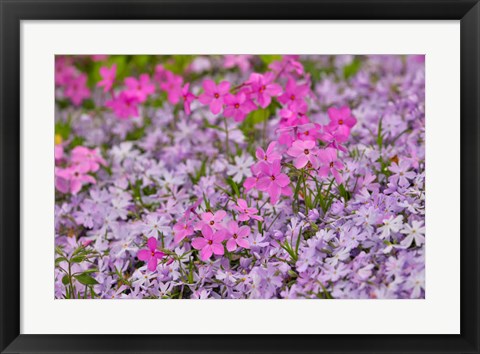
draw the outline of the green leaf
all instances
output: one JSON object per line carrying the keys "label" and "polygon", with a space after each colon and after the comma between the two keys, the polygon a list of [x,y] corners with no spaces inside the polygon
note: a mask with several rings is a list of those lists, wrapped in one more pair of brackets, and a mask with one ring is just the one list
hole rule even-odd
{"label": "green leaf", "polygon": [[282,59],[282,55],[260,55],[260,58],[264,64],[268,65],[275,61],[281,61]]}
{"label": "green leaf", "polygon": [[62,278],[62,282],[65,286],[66,285],[69,283],[70,279],[71,278],[67,275],[66,275]]}
{"label": "green leaf", "polygon": [[55,259],[55,266],[56,266],[60,265],[58,264],[64,261],[66,261],[68,260],[64,257],[59,257]]}
{"label": "green leaf", "polygon": [[343,71],[345,79],[347,79],[355,75],[360,69],[362,64],[360,59],[356,58],[351,62],[351,63],[343,68]]}
{"label": "green leaf", "polygon": [[230,177],[227,178],[227,183],[231,186],[233,194],[237,196],[240,196],[240,193],[239,188],[236,182]]}
{"label": "green leaf", "polygon": [[71,258],[70,261],[72,263],[80,263],[84,261],[86,257],[87,256],[81,255],[80,256],[76,256]]}
{"label": "green leaf", "polygon": [[55,133],[61,136],[64,140],[68,139],[69,136],[71,132],[71,127],[69,123],[63,122],[57,122],[55,125]]}
{"label": "green leaf", "polygon": [[74,276],[81,284],[86,285],[94,285],[99,283],[92,277],[86,274],[82,273],[83,274],[76,275]]}

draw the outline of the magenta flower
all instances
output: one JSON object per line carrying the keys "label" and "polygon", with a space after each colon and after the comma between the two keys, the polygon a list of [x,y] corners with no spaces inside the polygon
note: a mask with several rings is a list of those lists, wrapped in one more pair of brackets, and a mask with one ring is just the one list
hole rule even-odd
{"label": "magenta flower", "polygon": [[256,156],[259,160],[268,162],[269,163],[273,163],[273,161],[277,160],[281,160],[282,157],[280,153],[274,150],[277,144],[277,142],[276,141],[272,141],[268,146],[266,151],[259,147],[256,151]]}
{"label": "magenta flower", "polygon": [[106,102],[105,106],[113,110],[117,117],[121,119],[127,119],[133,117],[139,117],[138,106],[139,102],[137,98],[129,95],[123,90],[118,96],[113,99]]}
{"label": "magenta flower", "polygon": [[101,67],[100,70],[100,75],[103,79],[97,83],[97,86],[102,87],[104,88],[104,92],[106,92],[110,91],[115,80],[117,67],[115,63],[110,67],[112,68],[105,67]]}
{"label": "magenta flower", "polygon": [[56,178],[55,182],[57,189],[63,193],[67,193],[69,192],[75,195],[80,191],[83,185],[88,183],[95,184],[96,182],[95,178],[87,174],[90,170],[90,166],[87,164],[79,164],[64,168],[56,168],[55,173]]}
{"label": "magenta flower", "polygon": [[217,86],[214,81],[210,80],[203,80],[203,86],[204,92],[199,97],[199,101],[203,104],[208,104],[212,113],[217,115],[222,110],[225,96],[229,93],[230,87],[230,83],[226,81],[223,81]]}
{"label": "magenta flower", "polygon": [[106,166],[106,162],[101,156],[98,149],[89,149],[83,146],[76,146],[71,153],[71,161],[76,164],[84,164],[88,166],[89,172],[95,172],[99,170],[100,165]]}
{"label": "magenta flower", "polygon": [[279,159],[270,164],[262,162],[260,166],[261,172],[265,175],[259,179],[256,185],[257,188],[262,191],[266,191],[269,195],[271,199],[271,203],[274,204],[277,202],[280,196],[288,186],[290,182],[289,177],[285,174],[281,172],[281,165]]}
{"label": "magenta flower", "polygon": [[211,258],[212,254],[219,255],[224,255],[224,247],[222,243],[224,239],[224,231],[218,231],[214,232],[208,225],[204,225],[201,230],[203,237],[199,237],[195,238],[192,242],[192,247],[200,251],[200,258],[203,262]]}
{"label": "magenta flower", "polygon": [[160,87],[163,90],[167,92],[167,97],[169,102],[173,104],[177,104],[179,102],[182,95],[182,91],[183,77],[174,74],[170,71],[165,70],[165,81],[161,82]]}
{"label": "magenta flower", "polygon": [[248,207],[248,206],[247,202],[243,199],[237,199],[237,206],[233,206],[235,207],[233,208],[239,212],[238,219],[240,221],[247,221],[251,219],[255,219],[256,220],[261,221],[264,219],[260,216],[255,214],[259,213],[258,212],[258,209],[252,207]]}
{"label": "magenta flower", "polygon": [[190,83],[186,83],[183,87],[181,92],[184,102],[184,110],[187,115],[190,115],[191,113],[191,107],[190,109],[191,104],[197,97],[192,93],[189,90]]}
{"label": "magenta flower", "polygon": [[287,150],[287,154],[294,157],[294,166],[297,168],[302,168],[308,165],[309,168],[316,168],[318,165],[318,159],[316,155],[317,153],[316,142],[312,140],[297,140],[293,142],[291,147]]}
{"label": "magenta flower", "polygon": [[224,227],[221,223],[225,216],[226,216],[226,212],[223,210],[219,210],[213,214],[212,212],[206,212],[201,215],[201,221],[202,219],[201,226],[206,225],[210,227],[215,230],[218,230]]}
{"label": "magenta flower", "polygon": [[125,78],[125,84],[128,88],[124,91],[129,98],[135,98],[138,102],[142,103],[146,101],[149,95],[153,94],[155,90],[155,86],[150,82],[150,78],[148,74],[143,74],[137,79],[133,77],[129,77]]}
{"label": "magenta flower", "polygon": [[190,220],[183,220],[178,222],[173,226],[174,236],[174,240],[176,244],[180,243],[184,238],[194,234],[194,230],[192,224]]}
{"label": "magenta flower", "polygon": [[65,96],[69,98],[73,104],[77,106],[81,104],[85,99],[89,98],[91,93],[87,86],[87,77],[85,74],[81,74],[74,78],[73,78],[67,82],[65,92]]}
{"label": "magenta flower", "polygon": [[156,270],[159,260],[164,257],[164,253],[157,250],[157,241],[154,237],[150,237],[147,242],[148,249],[143,249],[138,251],[137,255],[138,259],[142,261],[147,262],[147,268],[152,272]]}
{"label": "magenta flower", "polygon": [[268,72],[263,75],[256,73],[252,73],[247,83],[251,85],[251,94],[256,100],[260,107],[265,108],[271,103],[272,97],[276,97],[282,93],[282,87],[278,84],[274,83],[274,73]]}
{"label": "magenta flower", "polygon": [[356,124],[357,120],[352,115],[349,107],[344,106],[339,109],[333,107],[329,108],[327,112],[330,119],[329,127],[331,131],[335,131],[339,134],[344,136],[347,138],[350,133],[350,129]]}
{"label": "magenta flower", "polygon": [[236,95],[228,94],[224,97],[224,102],[226,106],[224,110],[224,117],[233,117],[236,122],[240,122],[244,120],[247,115],[252,111],[256,109],[255,104],[246,96],[244,92],[241,92]]}
{"label": "magenta flower", "polygon": [[324,165],[318,170],[318,175],[322,177],[328,177],[331,172],[335,178],[335,179],[338,184],[342,183],[343,179],[339,172],[341,170],[345,167],[341,162],[337,160],[337,150],[329,147],[323,150],[318,150],[317,155],[320,160]]}
{"label": "magenta flower", "polygon": [[296,108],[301,106],[305,104],[304,97],[306,97],[309,91],[309,87],[305,84],[297,86],[296,82],[291,77],[287,83],[284,93],[277,98],[282,104],[287,105],[289,109],[295,110]]}
{"label": "magenta flower", "polygon": [[237,247],[242,247],[248,249],[250,246],[249,242],[245,238],[249,236],[251,229],[247,226],[243,226],[239,227],[236,221],[232,221],[234,220],[228,222],[226,231],[229,237],[230,237],[226,243],[226,247],[229,252],[235,251]]}

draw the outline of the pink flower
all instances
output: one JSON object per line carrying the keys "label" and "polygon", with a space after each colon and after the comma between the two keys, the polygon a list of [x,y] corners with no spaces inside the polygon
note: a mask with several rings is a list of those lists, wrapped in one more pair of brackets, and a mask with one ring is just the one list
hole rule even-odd
{"label": "pink flower", "polygon": [[138,106],[138,101],[137,97],[133,97],[129,95],[123,90],[118,96],[113,99],[106,102],[105,106],[113,110],[117,117],[121,119],[127,119],[131,117],[139,117]]}
{"label": "pink flower", "polygon": [[331,172],[338,184],[342,183],[342,177],[338,171],[344,168],[344,166],[341,162],[337,160],[337,150],[329,147],[323,150],[319,150],[317,154],[320,160],[324,165],[320,168],[318,172],[319,176],[324,177],[328,177]]}
{"label": "pink flower", "polygon": [[74,165],[67,168],[56,168],[55,173],[55,184],[58,190],[64,193],[70,192],[75,195],[80,191],[83,185],[88,183],[95,184],[96,182],[95,178],[87,174],[89,171],[89,164],[80,164],[78,165]]}
{"label": "pink flower", "polygon": [[183,220],[178,222],[173,226],[174,234],[174,239],[175,243],[179,243],[186,237],[193,235],[194,232],[191,221],[187,220]]}
{"label": "pink flower", "polygon": [[147,268],[152,272],[156,270],[158,263],[159,259],[163,258],[164,253],[157,250],[157,241],[154,237],[150,237],[147,242],[148,249],[143,249],[138,251],[137,255],[138,259],[142,261],[147,262]]}
{"label": "pink flower", "polygon": [[260,107],[265,108],[271,103],[271,98],[280,95],[282,92],[282,87],[274,82],[274,75],[272,72],[268,72],[263,75],[256,73],[252,73],[247,83],[251,85],[251,93],[253,97],[255,97]]}
{"label": "pink flower", "polygon": [[248,206],[247,202],[243,199],[238,199],[237,202],[237,206],[233,206],[235,207],[233,208],[239,212],[238,219],[240,221],[247,221],[250,219],[254,219],[260,221],[264,219],[260,216],[255,214],[259,213],[258,212],[258,209],[252,207],[248,207]]}
{"label": "pink flower", "polygon": [[236,122],[240,122],[244,120],[247,115],[252,111],[256,109],[255,105],[250,99],[246,97],[245,93],[241,92],[236,95],[228,94],[224,98],[224,103],[227,105],[224,111],[224,117],[233,117]]}
{"label": "pink flower", "polygon": [[268,146],[266,151],[259,147],[256,151],[256,156],[259,160],[264,161],[271,163],[276,160],[281,160],[282,157],[281,154],[274,150],[277,144],[277,142],[276,141],[272,141]]}
{"label": "pink flower", "polygon": [[81,74],[74,78],[73,78],[67,82],[65,92],[65,96],[69,98],[73,104],[77,106],[81,104],[85,99],[90,97],[90,91],[87,86],[87,77],[85,74]]}
{"label": "pink flower", "polygon": [[306,84],[297,86],[296,82],[291,77],[287,83],[285,91],[282,95],[277,98],[283,105],[287,104],[289,109],[294,109],[299,106],[301,106],[305,103],[304,98],[309,92],[309,88]]}
{"label": "pink flower", "polygon": [[83,146],[77,146],[72,150],[71,155],[71,161],[76,164],[87,164],[89,171],[94,172],[98,171],[100,165],[106,166],[106,162],[101,156],[98,149],[89,149]]}
{"label": "pink flower", "polygon": [[212,212],[206,212],[201,215],[202,225],[207,225],[215,230],[218,230],[224,227],[221,223],[221,222],[224,218],[226,216],[226,212],[223,210],[219,210],[213,214]]}
{"label": "pink flower", "polygon": [[297,168],[302,168],[309,164],[309,168],[316,167],[318,164],[318,160],[316,156],[317,151],[316,146],[316,142],[311,140],[297,140],[293,142],[291,147],[287,150],[287,154],[294,157],[294,166]]}
{"label": "pink flower", "polygon": [[54,147],[54,151],[55,161],[59,161],[63,159],[64,157],[64,148],[62,144],[56,144]]}
{"label": "pink flower", "polygon": [[345,136],[345,140],[349,136],[351,128],[355,125],[357,121],[351,114],[350,107],[344,106],[339,109],[333,107],[329,108],[327,112],[330,119],[330,122],[328,126],[330,129],[330,131],[336,131],[340,135]]}
{"label": "pink flower", "polygon": [[320,136],[320,130],[321,126],[317,124],[312,123],[308,123],[306,124],[302,124],[297,127],[298,131],[297,135],[299,139],[304,140],[313,140],[313,141],[317,140]]}
{"label": "pink flower", "polygon": [[192,242],[192,247],[200,251],[200,259],[203,261],[209,260],[212,254],[219,255],[224,255],[224,247],[222,243],[224,239],[224,231],[219,231],[213,232],[212,228],[206,225],[204,225],[201,230],[203,237],[195,238]]}
{"label": "pink flower", "polygon": [[168,96],[168,101],[173,104],[177,104],[179,102],[182,95],[182,90],[183,78],[180,76],[174,74],[170,71],[165,70],[165,80],[160,85],[161,89],[167,92]]}
{"label": "pink flower", "polygon": [[251,229],[247,226],[243,226],[239,227],[237,222],[233,221],[228,222],[227,227],[227,233],[230,237],[226,244],[226,247],[229,252],[234,252],[237,248],[237,246],[249,249],[250,245],[249,242],[245,238],[249,236]]}
{"label": "pink flower", "polygon": [[139,80],[133,77],[129,77],[125,78],[125,84],[128,88],[124,91],[127,96],[131,98],[135,98],[138,102],[142,103],[146,101],[149,95],[153,94],[155,90],[155,86],[150,82],[150,78],[148,74],[141,74]]}
{"label": "pink flower", "polygon": [[281,165],[279,159],[270,164],[262,162],[260,166],[261,172],[265,175],[259,179],[256,185],[257,188],[262,191],[266,191],[269,195],[271,199],[271,203],[274,204],[277,202],[281,194],[286,194],[286,190],[290,182],[289,177],[285,174],[281,172]]}
{"label": "pink flower", "polygon": [[223,107],[224,98],[228,93],[230,89],[230,83],[226,81],[223,81],[217,85],[211,80],[205,80],[203,83],[203,88],[205,92],[199,96],[199,101],[203,104],[209,104],[211,112],[214,114],[219,114]]}
{"label": "pink flower", "polygon": [[184,102],[184,110],[187,115],[189,115],[191,114],[191,110],[190,106],[192,102],[196,99],[196,96],[189,91],[189,89],[190,83],[186,83],[183,87],[181,92]]}
{"label": "pink flower", "polygon": [[58,85],[63,86],[65,85],[75,77],[76,71],[74,67],[69,65],[68,65],[67,61],[65,57],[56,57],[55,64],[55,84]]}
{"label": "pink flower", "polygon": [[239,67],[242,72],[244,73],[250,69],[250,62],[249,60],[251,59],[252,55],[225,55],[224,58],[224,62],[223,64],[224,68],[230,68]]}
{"label": "pink flower", "polygon": [[117,67],[114,63],[111,68],[105,67],[101,67],[100,70],[100,74],[102,78],[102,80],[97,83],[97,86],[102,87],[104,88],[104,92],[106,92],[110,91],[115,80]]}
{"label": "pink flower", "polygon": [[92,55],[91,57],[92,61],[98,62],[99,61],[103,61],[107,59],[108,59],[108,55]]}

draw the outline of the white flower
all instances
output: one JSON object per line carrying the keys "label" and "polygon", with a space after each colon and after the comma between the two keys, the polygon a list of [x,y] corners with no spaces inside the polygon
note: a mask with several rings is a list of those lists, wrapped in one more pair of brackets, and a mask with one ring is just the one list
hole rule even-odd
{"label": "white flower", "polygon": [[385,224],[377,229],[382,233],[380,233],[379,238],[384,239],[390,236],[392,232],[399,232],[403,225],[403,216],[399,215],[394,218],[394,216],[393,215],[386,219],[382,223]]}
{"label": "white flower", "polygon": [[243,177],[251,177],[252,173],[250,168],[254,162],[253,158],[249,155],[244,154],[240,156],[235,156],[235,165],[228,165],[227,169],[227,173],[229,176],[233,176],[232,178],[236,183],[240,183],[243,179]]}
{"label": "white flower", "polygon": [[417,246],[419,246],[423,244],[425,240],[425,227],[421,221],[412,221],[412,225],[406,224],[405,225],[401,232],[406,235],[405,239],[401,242],[402,247],[408,248],[412,243],[414,239]]}

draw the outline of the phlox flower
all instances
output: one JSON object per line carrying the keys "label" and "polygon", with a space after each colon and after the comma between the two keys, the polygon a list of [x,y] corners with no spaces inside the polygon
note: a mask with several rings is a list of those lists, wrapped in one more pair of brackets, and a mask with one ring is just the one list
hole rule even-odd
{"label": "phlox flower", "polygon": [[289,177],[285,174],[281,172],[281,165],[279,159],[270,164],[263,162],[260,165],[260,169],[264,176],[259,179],[256,185],[257,188],[262,191],[265,191],[269,194],[272,204],[275,204],[278,200],[281,194],[287,194],[289,190],[289,185],[290,181]]}
{"label": "phlox flower", "polygon": [[296,168],[302,168],[308,166],[309,168],[318,166],[318,159],[316,155],[317,153],[316,142],[312,140],[307,140],[303,141],[301,140],[297,140],[293,142],[291,147],[287,150],[287,154],[295,158],[293,163]]}
{"label": "phlox flower", "polygon": [[191,115],[191,103],[197,98],[194,94],[189,91],[190,83],[186,83],[183,87],[181,91],[181,94],[183,98],[184,106],[184,110],[187,115]]}
{"label": "phlox flower", "polygon": [[330,131],[335,131],[339,135],[346,137],[348,137],[350,133],[350,129],[355,125],[357,121],[355,117],[351,114],[350,107],[344,106],[338,109],[334,107],[329,108],[327,112],[330,119],[329,127]]}
{"label": "phlox flower", "polygon": [[148,74],[141,74],[139,79],[132,77],[128,77],[124,79],[127,89],[124,91],[127,96],[131,98],[135,98],[138,102],[142,103],[146,101],[149,95],[153,94],[155,90],[154,84],[150,82],[150,78]]}
{"label": "phlox flower", "polygon": [[124,91],[121,92],[114,98],[106,102],[105,106],[113,110],[117,117],[121,119],[127,119],[133,117],[139,117],[138,104],[139,102],[137,97],[131,96]]}
{"label": "phlox flower", "polygon": [[236,183],[240,183],[244,177],[252,177],[251,167],[254,162],[253,158],[250,155],[244,154],[234,158],[235,164],[233,165],[229,164],[227,168],[227,173],[229,176],[233,176],[232,178]]}
{"label": "phlox flower", "polygon": [[410,247],[414,240],[417,247],[422,245],[425,240],[424,234],[425,236],[425,227],[422,221],[412,221],[411,224],[405,224],[403,229],[400,231],[407,236],[401,241],[400,245],[406,248]]}
{"label": "phlox flower", "polygon": [[332,173],[335,179],[338,184],[342,183],[343,179],[339,172],[344,166],[342,162],[338,161],[337,154],[337,150],[330,147],[325,149],[317,151],[317,155],[321,163],[323,164],[318,171],[318,175],[322,177],[328,177]]}
{"label": "phlox flower", "polygon": [[399,164],[395,163],[392,163],[389,168],[389,170],[395,174],[389,178],[393,181],[397,182],[401,186],[408,186],[410,182],[409,181],[409,180],[414,178],[417,174],[413,171],[408,171],[411,169],[410,162],[407,160],[402,160]]}
{"label": "phlox flower", "polygon": [[298,139],[303,140],[311,140],[315,141],[321,136],[320,131],[321,127],[317,124],[309,123],[297,126],[297,135]]}
{"label": "phlox flower", "polygon": [[56,187],[60,192],[65,193],[71,193],[75,195],[79,192],[84,184],[95,184],[96,182],[95,178],[87,174],[90,170],[90,169],[88,164],[79,164],[64,168],[55,168],[55,183]]}
{"label": "phlox flower", "polygon": [[[177,104],[182,96],[183,94],[183,90],[182,86],[183,82],[183,78],[181,76],[173,74],[171,71],[165,70],[165,81],[160,83],[160,88],[167,92],[167,97],[169,102],[173,104]],[[187,89],[188,91],[188,86]]]}
{"label": "phlox flower", "polygon": [[215,230],[218,230],[223,228],[222,221],[225,217],[227,213],[223,210],[219,210],[214,213],[210,212],[206,212],[201,214],[201,228],[202,228],[204,224]]}
{"label": "phlox flower", "polygon": [[101,156],[98,148],[94,149],[90,149],[86,147],[82,146],[76,146],[71,153],[71,161],[76,164],[83,164],[87,165],[90,172],[95,172],[99,170],[100,165],[106,166],[106,162]]}
{"label": "phlox flower", "polygon": [[276,160],[281,160],[282,157],[280,153],[274,150],[276,149],[277,143],[276,141],[272,141],[268,146],[266,151],[265,151],[260,147],[256,149],[256,156],[259,160],[264,161],[271,163]]}
{"label": "phlox flower", "polygon": [[239,212],[239,214],[237,218],[239,221],[247,221],[250,219],[254,219],[260,221],[264,219],[260,216],[255,214],[259,213],[258,212],[258,209],[252,207],[248,207],[248,206],[247,202],[243,199],[237,199],[237,205],[233,208]]}
{"label": "phlox flower", "polygon": [[164,217],[157,214],[152,213],[152,214],[147,215],[142,226],[142,231],[147,237],[151,237],[158,238],[162,234],[168,234],[170,230],[169,224],[168,220]]}
{"label": "phlox flower", "polygon": [[194,231],[191,221],[185,219],[183,220],[178,222],[173,226],[174,236],[174,240],[177,244],[183,240],[186,237],[193,235]]}
{"label": "phlox flower", "polygon": [[150,237],[147,242],[147,249],[143,249],[138,251],[137,255],[138,259],[142,261],[147,262],[147,268],[152,272],[156,270],[159,260],[164,257],[164,253],[157,250],[157,241],[154,237]]}
{"label": "phlox flower", "polygon": [[203,104],[208,104],[212,113],[216,114],[220,113],[223,107],[225,96],[229,93],[230,87],[230,83],[227,81],[223,81],[216,85],[214,81],[208,79],[203,81],[203,85],[204,92],[199,97],[199,101]]}
{"label": "phlox flower", "polygon": [[214,232],[208,225],[204,225],[201,230],[203,237],[199,237],[195,238],[192,242],[192,247],[200,251],[200,258],[203,262],[211,258],[212,254],[219,255],[224,255],[224,247],[222,243],[224,239],[224,230]]}
{"label": "phlox flower", "polygon": [[114,63],[110,68],[106,67],[101,67],[99,71],[100,71],[100,75],[102,79],[102,80],[97,83],[98,88],[99,87],[103,87],[105,93],[106,92],[110,91],[115,80],[117,67]]}
{"label": "phlox flower", "polygon": [[226,106],[224,110],[224,117],[233,117],[236,122],[240,122],[244,120],[247,115],[252,111],[256,109],[255,104],[248,98],[244,92],[240,92],[236,95],[228,94],[224,97],[224,102]]}
{"label": "phlox flower", "polygon": [[276,97],[282,93],[282,87],[278,84],[274,83],[275,76],[273,72],[268,72],[263,75],[258,73],[252,73],[246,84],[250,84],[251,91],[251,95],[256,101],[260,107],[265,108],[270,105],[272,97]]}
{"label": "phlox flower", "polygon": [[90,97],[91,93],[87,86],[87,75],[83,74],[78,75],[78,76],[71,79],[66,83],[65,94],[66,97],[70,98],[73,104],[77,106],[81,104],[84,100]]}
{"label": "phlox flower", "polygon": [[386,239],[390,236],[392,232],[397,233],[395,232],[399,232],[403,225],[403,216],[401,215],[396,215],[398,216],[391,215],[391,216],[383,220],[383,225],[378,228],[378,230],[380,233],[379,237],[382,239]]}
{"label": "phlox flower", "polygon": [[242,71],[240,72],[245,72],[249,70],[251,65],[250,62],[251,57],[252,59],[252,55],[225,55],[224,58],[223,67],[228,69],[231,68],[237,67]]}
{"label": "phlox flower", "polygon": [[287,83],[284,93],[277,98],[282,104],[287,105],[289,109],[294,109],[305,104],[304,98],[306,97],[309,92],[309,87],[305,84],[301,85],[297,85],[296,81],[294,79],[290,78]]}
{"label": "phlox flower", "polygon": [[302,64],[297,60],[299,56],[291,55],[283,55],[281,61],[275,61],[269,64],[269,68],[275,73],[279,75],[282,73],[293,73],[300,76],[304,74],[304,68]]}
{"label": "phlox flower", "polygon": [[229,252],[235,251],[237,247],[249,248],[249,242],[245,239],[250,233],[250,228],[246,225],[239,227],[236,221],[231,220],[227,223],[226,234],[230,237],[226,243],[226,247]]}

